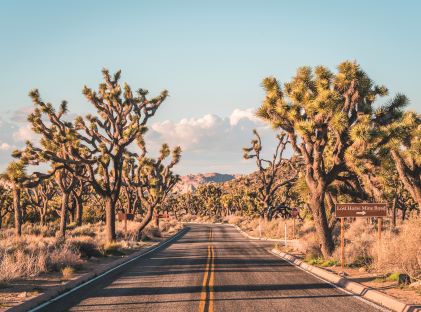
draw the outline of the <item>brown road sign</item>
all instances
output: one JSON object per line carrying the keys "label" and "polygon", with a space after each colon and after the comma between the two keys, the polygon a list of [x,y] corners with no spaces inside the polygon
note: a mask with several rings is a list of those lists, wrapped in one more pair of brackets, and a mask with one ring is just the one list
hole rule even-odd
{"label": "brown road sign", "polygon": [[342,203],[340,204],[336,204],[335,210],[337,218],[352,217],[387,217],[387,203]]}

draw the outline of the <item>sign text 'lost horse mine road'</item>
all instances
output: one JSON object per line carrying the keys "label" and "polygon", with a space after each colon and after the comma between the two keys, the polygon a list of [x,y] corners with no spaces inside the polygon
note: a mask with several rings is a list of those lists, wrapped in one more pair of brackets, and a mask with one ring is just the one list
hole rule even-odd
{"label": "sign text 'lost horse mine road'", "polygon": [[336,218],[353,217],[387,217],[387,203],[343,203],[339,204],[339,202],[336,206]]}

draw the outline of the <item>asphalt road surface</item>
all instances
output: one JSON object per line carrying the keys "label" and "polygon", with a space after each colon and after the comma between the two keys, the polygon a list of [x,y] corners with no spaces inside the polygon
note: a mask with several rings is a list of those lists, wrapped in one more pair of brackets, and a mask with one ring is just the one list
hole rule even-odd
{"label": "asphalt road surface", "polygon": [[124,270],[110,274],[76,291],[45,307],[43,311],[180,311],[254,311],[324,311],[380,311],[375,307],[326,283],[267,252],[273,243],[258,242],[247,240],[233,227],[226,225],[189,225],[190,230],[180,238],[165,248],[151,253],[127,266]]}

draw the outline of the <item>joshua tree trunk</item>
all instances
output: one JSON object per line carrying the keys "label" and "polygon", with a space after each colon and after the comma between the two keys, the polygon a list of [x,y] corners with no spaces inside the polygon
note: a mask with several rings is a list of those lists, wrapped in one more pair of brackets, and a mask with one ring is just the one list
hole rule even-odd
{"label": "joshua tree trunk", "polygon": [[419,208],[421,206],[421,185],[420,176],[417,170],[409,168],[405,161],[396,151],[392,151],[391,154],[395,162],[397,171],[399,176],[405,187],[411,195],[413,199],[417,202]]}
{"label": "joshua tree trunk", "polygon": [[77,226],[81,226],[82,225],[83,207],[83,202],[81,198],[76,198],[76,224]]}
{"label": "joshua tree trunk", "polygon": [[324,202],[325,192],[321,190],[313,192],[309,203],[312,213],[315,225],[316,231],[318,236],[322,254],[326,258],[330,257],[334,249],[334,245],[330,229],[328,223],[326,215],[325,206]]}
{"label": "joshua tree trunk", "polygon": [[61,237],[65,237],[66,231],[67,219],[68,207],[68,203],[69,195],[67,192],[63,192],[62,195],[61,209],[60,216],[60,235]]}
{"label": "joshua tree trunk", "polygon": [[22,228],[22,219],[20,201],[20,189],[14,185],[13,188],[13,198],[14,218],[16,235],[20,237],[22,233],[21,226]]}
{"label": "joshua tree trunk", "polygon": [[105,198],[105,202],[106,222],[106,232],[107,242],[110,243],[116,240],[115,227],[115,202],[112,198],[111,196],[106,196]]}
{"label": "joshua tree trunk", "polygon": [[154,211],[153,206],[154,205],[145,204],[146,208],[147,208],[147,212],[140,225],[138,232],[138,237],[141,237],[141,234],[144,229],[149,223],[152,219]]}
{"label": "joshua tree trunk", "polygon": [[46,202],[44,202],[42,208],[41,206],[40,217],[40,223],[41,225],[45,225],[46,223],[46,215],[48,203]]}
{"label": "joshua tree trunk", "polygon": [[158,228],[159,230],[159,214],[158,210],[156,210],[154,216],[154,226]]}
{"label": "joshua tree trunk", "polygon": [[392,217],[393,227],[396,227],[396,220],[397,204],[397,197],[395,196],[393,200],[392,207],[393,219]]}

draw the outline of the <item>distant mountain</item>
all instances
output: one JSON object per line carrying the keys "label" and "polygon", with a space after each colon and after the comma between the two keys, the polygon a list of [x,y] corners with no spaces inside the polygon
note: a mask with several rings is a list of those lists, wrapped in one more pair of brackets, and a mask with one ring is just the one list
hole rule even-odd
{"label": "distant mountain", "polygon": [[242,175],[223,174],[217,173],[206,173],[204,174],[192,174],[181,177],[181,181],[177,184],[175,188],[177,192],[182,193],[193,191],[200,185],[208,183],[221,183],[230,181]]}

